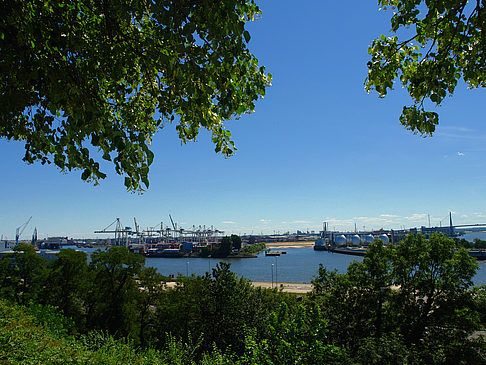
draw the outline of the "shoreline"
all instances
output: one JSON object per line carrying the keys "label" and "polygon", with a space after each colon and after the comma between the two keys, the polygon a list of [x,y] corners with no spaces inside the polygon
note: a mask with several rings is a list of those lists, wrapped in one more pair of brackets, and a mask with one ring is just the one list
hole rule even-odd
{"label": "shoreline", "polygon": [[[258,288],[269,289],[276,288],[280,291],[288,293],[301,294],[305,294],[311,292],[313,288],[313,285],[309,283],[293,283],[281,282],[275,283],[263,281],[250,281],[254,288]],[[164,282],[164,286],[168,289],[174,289],[177,285],[177,281],[170,281],[168,282]]]}
{"label": "shoreline", "polygon": [[267,248],[294,248],[309,247],[313,247],[314,245],[314,241],[288,241],[286,242],[274,242],[268,243],[264,242]]}
{"label": "shoreline", "polygon": [[252,281],[252,285],[257,288],[258,287],[266,289],[272,289],[272,284],[274,288],[278,288],[279,292],[281,290],[282,292],[300,294],[305,294],[311,292],[313,288],[313,285],[309,283],[293,283],[281,282],[275,283],[263,281]]}

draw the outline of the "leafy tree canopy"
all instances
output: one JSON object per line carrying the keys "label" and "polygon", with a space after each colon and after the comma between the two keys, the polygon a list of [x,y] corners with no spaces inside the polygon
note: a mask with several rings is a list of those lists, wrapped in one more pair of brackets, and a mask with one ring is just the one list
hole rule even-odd
{"label": "leafy tree canopy", "polygon": [[242,240],[240,236],[233,234],[231,236],[232,248],[235,249],[240,250],[242,245]]}
{"label": "leafy tree canopy", "polygon": [[426,110],[425,104],[429,102],[439,106],[447,95],[452,95],[458,82],[462,78],[470,88],[486,87],[486,39],[484,35],[486,24],[485,1],[449,0],[426,1],[418,0],[378,0],[379,5],[385,9],[391,9],[393,13],[390,32],[395,35],[389,37],[382,35],[373,41],[368,51],[372,59],[368,62],[369,72],[365,82],[366,91],[376,90],[381,97],[385,97],[398,78],[413,99],[413,106],[404,106],[400,119],[402,125],[414,132],[424,135],[432,135],[438,122],[438,113]]}
{"label": "leafy tree canopy", "polygon": [[224,126],[225,121],[253,111],[257,98],[263,95],[271,79],[247,48],[250,36],[244,24],[261,14],[253,0],[212,1],[208,0],[134,0],[81,0],[74,2],[63,0],[25,1],[6,0],[0,4],[1,19],[0,24],[0,136],[12,140],[25,141],[25,162],[55,163],[63,172],[82,168],[82,179],[97,182],[107,176],[101,171],[98,157],[113,163],[117,173],[125,176],[125,185],[130,190],[141,190],[149,185],[148,172],[154,156],[149,147],[154,134],[168,123],[175,122],[181,143],[195,140],[201,127],[211,132],[216,151],[230,157],[235,149],[230,133]]}
{"label": "leafy tree canopy", "polygon": [[425,363],[429,364],[444,363],[484,363],[484,340],[473,340],[472,334],[481,328],[481,322],[484,310],[480,309],[484,302],[484,294],[480,288],[471,291],[472,279],[478,267],[474,258],[470,257],[464,248],[456,249],[454,241],[442,234],[432,234],[429,238],[419,235],[409,235],[397,245],[384,245],[380,239],[371,244],[362,262],[353,262],[344,274],[328,271],[321,265],[317,276],[313,281],[314,289],[310,296],[311,302],[319,304],[328,323],[329,337],[333,343],[346,349],[360,363],[411,363]]}
{"label": "leafy tree canopy", "polygon": [[26,304],[32,300],[36,300],[39,294],[39,290],[43,286],[47,265],[46,260],[36,253],[33,247],[29,244],[21,243],[14,248],[14,253],[3,255],[0,260],[0,297],[2,297],[20,304]]}

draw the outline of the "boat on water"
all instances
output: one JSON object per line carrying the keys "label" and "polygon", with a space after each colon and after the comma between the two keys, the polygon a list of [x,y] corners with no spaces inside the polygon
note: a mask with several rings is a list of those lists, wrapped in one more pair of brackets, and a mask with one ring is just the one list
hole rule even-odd
{"label": "boat on water", "polygon": [[164,248],[149,248],[140,253],[143,255],[147,257],[173,257],[175,258],[184,256],[184,252],[179,250],[180,249]]}
{"label": "boat on water", "polygon": [[286,251],[274,250],[267,249],[265,252],[265,256],[279,256],[287,253]]}
{"label": "boat on water", "polygon": [[342,248],[329,248],[328,251],[330,252],[344,254],[356,256],[363,256],[367,253],[367,248],[359,247],[358,248],[352,247],[346,247]]}

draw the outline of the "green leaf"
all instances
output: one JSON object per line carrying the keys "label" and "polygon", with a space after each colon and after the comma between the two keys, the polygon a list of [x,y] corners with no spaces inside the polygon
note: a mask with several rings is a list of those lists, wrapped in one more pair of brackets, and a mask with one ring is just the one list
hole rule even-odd
{"label": "green leaf", "polygon": [[[271,78],[246,46],[251,37],[245,26],[246,19],[252,19],[260,12],[253,0],[230,1],[220,6],[211,1],[204,1],[195,6],[191,0],[147,2],[143,1],[109,2],[108,9],[90,0],[17,2],[2,14],[3,28],[10,31],[1,33],[3,62],[0,77],[9,84],[4,85],[12,93],[4,102],[0,116],[3,121],[0,137],[24,141],[26,146],[25,161],[47,163],[54,161],[62,170],[81,169],[83,180],[96,182],[106,176],[90,153],[89,143],[101,152],[96,157],[112,162],[116,173],[130,178],[124,182],[128,189],[141,190],[140,181],[148,186],[146,177],[142,176],[141,167],[152,164],[155,155],[144,146],[166,123],[175,122],[181,142],[195,139],[202,127],[211,132],[225,121],[233,119],[247,111],[253,111],[256,100],[264,95]],[[214,140],[215,150],[228,154],[226,137],[222,133]],[[16,33],[19,37],[7,37]]]}
{"label": "green leaf", "polygon": [[89,178],[91,174],[90,170],[86,169],[82,172],[81,179],[85,181]]}
{"label": "green leaf", "polygon": [[246,43],[248,43],[250,41],[251,37],[248,31],[245,30],[243,33]]}
{"label": "green leaf", "polygon": [[[484,74],[486,63],[483,57],[479,57],[478,50],[486,50],[486,38],[479,37],[476,21],[486,11],[485,4],[478,2],[478,6],[466,6],[467,2],[433,1],[395,0],[379,1],[379,3],[390,7],[394,13],[391,19],[391,37],[382,34],[374,40],[368,50],[371,57],[368,67],[369,71],[365,83],[366,90],[376,90],[382,98],[396,79],[407,89],[416,106],[422,107],[424,99],[429,97],[432,102],[440,104],[448,93],[452,95],[461,76],[470,87],[486,86]],[[418,133],[428,135],[433,132],[438,121],[438,114],[416,109],[410,109],[400,117],[400,121]],[[401,39],[393,33],[406,34],[406,38]],[[479,65],[473,69],[472,64]]]}

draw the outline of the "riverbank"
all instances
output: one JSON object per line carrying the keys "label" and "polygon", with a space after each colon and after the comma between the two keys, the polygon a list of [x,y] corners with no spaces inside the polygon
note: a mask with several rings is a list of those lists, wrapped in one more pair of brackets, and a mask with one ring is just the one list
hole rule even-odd
{"label": "riverbank", "polygon": [[265,243],[266,247],[269,248],[296,248],[309,247],[313,247],[314,245],[314,241],[290,241],[286,242],[277,242]]}
{"label": "riverbank", "polygon": [[300,294],[304,294],[312,291],[314,285],[307,283],[282,283],[284,282],[275,283],[263,281],[253,281],[252,284],[255,287],[259,287],[267,289],[271,289],[276,287],[283,292]]}
{"label": "riverbank", "polygon": [[[278,289],[284,292],[291,293],[300,294],[304,294],[312,291],[313,287],[312,284],[306,283],[286,283],[278,282],[280,283],[275,283],[263,281],[252,281],[252,285],[255,287],[258,287],[266,289],[270,289],[274,288],[278,285]],[[174,289],[178,283],[174,282],[166,282],[165,284],[166,288]]]}

